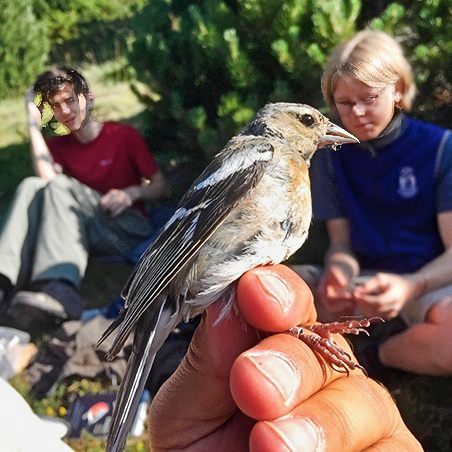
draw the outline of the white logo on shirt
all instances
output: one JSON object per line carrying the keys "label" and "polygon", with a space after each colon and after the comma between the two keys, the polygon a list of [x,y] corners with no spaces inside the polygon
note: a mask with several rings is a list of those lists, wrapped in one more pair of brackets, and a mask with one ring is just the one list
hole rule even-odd
{"label": "white logo on shirt", "polygon": [[399,186],[398,191],[399,195],[403,198],[409,198],[413,197],[418,193],[418,189],[417,180],[412,167],[407,166],[400,169],[399,178]]}
{"label": "white logo on shirt", "polygon": [[108,166],[112,164],[112,159],[103,159],[99,161],[100,165],[101,166]]}

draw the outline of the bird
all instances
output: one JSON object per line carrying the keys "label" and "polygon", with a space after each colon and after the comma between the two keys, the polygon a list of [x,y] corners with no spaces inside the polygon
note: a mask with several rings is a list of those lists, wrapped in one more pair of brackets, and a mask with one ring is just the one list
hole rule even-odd
{"label": "bird", "polygon": [[[221,307],[220,321],[234,309],[238,309],[235,302],[236,283],[243,273],[258,266],[277,264],[287,260],[306,240],[311,222],[312,214],[309,173],[308,169],[312,157],[319,148],[336,147],[342,144],[359,142],[354,136],[333,123],[316,109],[306,104],[279,102],[266,104],[239,133],[232,137],[193,183],[177,205],[175,212],[143,254],[132,272],[123,289],[124,307],[116,319],[100,338],[99,344],[116,330],[116,336],[106,358],[112,360],[121,349],[129,335],[133,333],[133,348],[117,395],[107,440],[107,452],[122,451],[133,424],[139,401],[156,354],[172,330],[179,324],[202,313],[212,303],[220,299]],[[327,346],[322,354],[339,368],[354,368],[354,362],[338,346],[334,352]],[[322,326],[318,333],[320,338],[329,341],[329,330]],[[297,325],[290,331],[299,337],[303,337],[303,327]],[[352,332],[366,325],[358,322],[349,325]]]}

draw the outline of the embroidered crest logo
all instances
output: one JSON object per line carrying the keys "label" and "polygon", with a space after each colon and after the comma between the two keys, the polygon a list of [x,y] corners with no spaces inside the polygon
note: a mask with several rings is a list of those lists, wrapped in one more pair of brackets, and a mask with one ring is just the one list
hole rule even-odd
{"label": "embroidered crest logo", "polygon": [[418,193],[418,189],[417,180],[412,167],[407,166],[400,169],[399,176],[399,186],[397,191],[402,198],[412,198]]}

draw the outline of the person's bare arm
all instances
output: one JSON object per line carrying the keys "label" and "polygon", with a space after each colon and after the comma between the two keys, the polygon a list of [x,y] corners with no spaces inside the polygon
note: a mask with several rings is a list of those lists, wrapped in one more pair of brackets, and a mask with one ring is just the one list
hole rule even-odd
{"label": "person's bare arm", "polygon": [[144,180],[141,185],[132,186],[125,189],[131,198],[133,202],[140,200],[145,201],[152,201],[161,200],[169,197],[171,193],[170,185],[165,177],[162,172],[158,171],[151,178]]}
{"label": "person's bare arm", "polygon": [[326,224],[330,245],[325,258],[325,268],[334,265],[339,266],[350,279],[358,275],[360,270],[359,264],[353,253],[350,243],[350,230],[349,221],[344,218],[337,218],[326,221]]}
{"label": "person's bare arm", "polygon": [[418,271],[425,279],[425,286],[424,290],[430,290],[435,289],[444,285],[452,283],[452,278],[450,270],[452,267],[452,211],[446,211],[438,214],[437,218],[439,231],[444,245],[445,250],[442,254],[424,266]]}
{"label": "person's bare arm", "polygon": [[119,189],[113,189],[109,191],[101,198],[100,203],[101,208],[112,216],[117,216],[131,206],[134,202],[141,201],[156,201],[168,198],[171,192],[169,184],[163,174],[159,171],[153,175],[151,179],[147,179],[140,185],[134,185],[121,190]]}
{"label": "person's bare arm", "polygon": [[322,321],[332,321],[342,316],[349,316],[354,314],[355,306],[351,296],[353,283],[353,279],[359,274],[360,268],[359,264],[351,249],[350,240],[350,230],[349,221],[345,218],[336,218],[327,221],[326,226],[329,238],[330,244],[325,257],[324,271],[318,285],[316,293],[318,302],[319,316]]}
{"label": "person's bare arm", "polygon": [[58,173],[56,169],[55,164],[42,134],[41,131],[41,115],[38,108],[34,103],[34,96],[33,88],[29,88],[25,96],[25,100],[27,116],[27,121],[30,139],[30,145],[31,157],[35,174],[37,176],[47,180],[53,179]]}

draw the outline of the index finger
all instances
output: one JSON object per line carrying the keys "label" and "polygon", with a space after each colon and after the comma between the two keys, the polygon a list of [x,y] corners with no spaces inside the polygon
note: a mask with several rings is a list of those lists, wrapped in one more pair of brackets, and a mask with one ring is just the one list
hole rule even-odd
{"label": "index finger", "polygon": [[[232,367],[230,377],[231,392],[237,405],[245,414],[254,419],[262,420],[275,419],[289,414],[296,406],[333,381],[346,375],[332,369],[301,340],[287,334],[277,334],[268,337],[252,348],[244,352],[237,358]],[[337,337],[344,349],[350,351],[342,337]]]}

